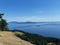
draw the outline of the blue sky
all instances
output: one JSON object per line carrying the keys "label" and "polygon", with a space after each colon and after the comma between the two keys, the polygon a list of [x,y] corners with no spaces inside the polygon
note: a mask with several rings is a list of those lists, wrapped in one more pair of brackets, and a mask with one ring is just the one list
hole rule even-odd
{"label": "blue sky", "polygon": [[8,21],[16,21],[20,22],[31,21],[37,22],[44,21],[60,21],[60,0],[0,0],[0,12],[6,14],[4,15],[4,19],[6,19]]}

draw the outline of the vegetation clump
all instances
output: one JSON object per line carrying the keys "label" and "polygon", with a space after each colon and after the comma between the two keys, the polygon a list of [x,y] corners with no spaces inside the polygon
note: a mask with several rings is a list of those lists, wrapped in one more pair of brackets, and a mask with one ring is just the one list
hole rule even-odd
{"label": "vegetation clump", "polygon": [[[26,41],[28,41],[33,44],[38,45],[60,45],[60,39],[56,38],[49,37],[45,37],[37,34],[33,34],[22,31],[21,32],[25,34],[21,35],[19,34],[21,33],[16,33],[15,35],[20,38]],[[19,30],[18,32],[20,32]],[[17,30],[16,29],[16,31],[17,31]]]}
{"label": "vegetation clump", "polygon": [[0,31],[8,31],[8,28],[7,23],[5,19],[3,19],[3,15],[5,15],[0,13]]}

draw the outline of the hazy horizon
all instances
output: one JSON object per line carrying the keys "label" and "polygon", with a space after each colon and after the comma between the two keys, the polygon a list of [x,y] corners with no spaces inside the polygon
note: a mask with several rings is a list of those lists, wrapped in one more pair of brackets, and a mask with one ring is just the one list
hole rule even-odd
{"label": "hazy horizon", "polygon": [[13,21],[15,20],[11,21],[5,20],[8,22],[60,22],[60,21]]}

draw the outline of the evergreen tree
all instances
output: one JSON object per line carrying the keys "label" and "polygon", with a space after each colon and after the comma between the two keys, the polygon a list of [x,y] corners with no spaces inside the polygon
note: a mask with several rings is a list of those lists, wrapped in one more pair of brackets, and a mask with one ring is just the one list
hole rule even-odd
{"label": "evergreen tree", "polygon": [[5,31],[8,30],[7,24],[6,20],[5,20],[1,17],[5,14],[0,14],[0,29],[1,31]]}

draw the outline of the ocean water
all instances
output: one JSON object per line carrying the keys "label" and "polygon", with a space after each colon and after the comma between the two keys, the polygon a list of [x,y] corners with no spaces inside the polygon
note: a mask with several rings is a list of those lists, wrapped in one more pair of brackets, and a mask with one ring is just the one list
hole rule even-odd
{"label": "ocean water", "polygon": [[52,22],[54,23],[49,22],[45,22],[43,23],[9,23],[8,27],[10,27],[8,28],[12,30],[15,29],[22,30],[27,32],[32,33],[38,34],[49,37],[53,37],[60,38],[60,23],[58,23]]}

